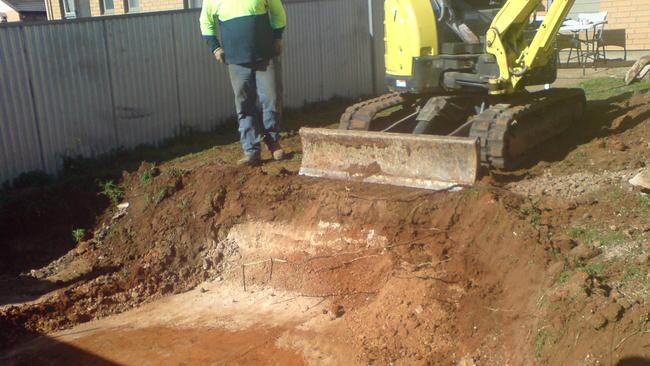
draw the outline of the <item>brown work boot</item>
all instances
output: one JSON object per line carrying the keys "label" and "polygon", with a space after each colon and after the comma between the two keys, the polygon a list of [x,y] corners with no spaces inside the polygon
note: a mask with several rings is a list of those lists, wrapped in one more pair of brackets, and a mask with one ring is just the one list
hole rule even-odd
{"label": "brown work boot", "polygon": [[284,151],[282,148],[281,148],[274,150],[272,153],[273,159],[277,161],[282,160],[283,160],[285,156]]}
{"label": "brown work boot", "polygon": [[279,143],[280,142],[267,142],[267,146],[272,155],[273,159],[277,161],[284,159],[285,156],[284,151]]}
{"label": "brown work boot", "polygon": [[252,166],[259,165],[261,161],[260,155],[259,153],[256,153],[252,154],[245,154],[243,158],[239,159],[237,162],[238,165],[245,165]]}

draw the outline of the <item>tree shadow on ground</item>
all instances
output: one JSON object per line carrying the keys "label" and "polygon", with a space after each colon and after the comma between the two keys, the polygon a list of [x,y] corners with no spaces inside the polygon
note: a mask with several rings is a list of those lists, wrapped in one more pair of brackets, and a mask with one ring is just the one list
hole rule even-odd
{"label": "tree shadow on ground", "polygon": [[47,293],[78,283],[87,282],[99,277],[116,272],[122,267],[116,266],[109,266],[105,267],[96,267],[91,270],[64,281],[52,281],[45,279],[40,279],[25,275],[11,276],[3,276],[0,280],[0,306],[11,304],[22,303],[34,300]]}
{"label": "tree shadow on ground", "polygon": [[0,364],[9,366],[34,365],[50,365],[54,366],[73,365],[106,366],[119,366],[119,364],[66,343],[59,341],[54,337],[25,330],[23,327],[10,324],[1,324],[4,336],[0,336]]}
{"label": "tree shadow on ground", "polygon": [[630,358],[625,358],[616,363],[616,366],[650,366],[650,359],[643,357],[628,357]]}

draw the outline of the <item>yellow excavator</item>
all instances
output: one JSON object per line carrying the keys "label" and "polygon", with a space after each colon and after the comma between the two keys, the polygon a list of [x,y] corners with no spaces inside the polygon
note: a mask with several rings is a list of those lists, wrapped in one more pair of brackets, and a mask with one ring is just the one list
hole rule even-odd
{"label": "yellow excavator", "polygon": [[478,179],[482,166],[494,169],[509,169],[517,166],[529,150],[543,144],[583,117],[586,102],[582,89],[547,89],[530,93],[525,87],[552,84],[557,76],[556,35],[575,0],[554,0],[541,22],[534,22],[542,0],[386,0],[384,4],[385,52],[386,76],[391,93],[350,106],[341,117],[339,129],[304,128],[299,131],[304,149],[300,175],[431,189],[446,189],[474,184]]}

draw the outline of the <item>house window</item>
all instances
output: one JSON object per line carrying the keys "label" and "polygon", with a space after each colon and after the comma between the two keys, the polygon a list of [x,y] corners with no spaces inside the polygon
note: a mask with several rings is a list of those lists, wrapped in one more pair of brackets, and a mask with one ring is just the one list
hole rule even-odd
{"label": "house window", "polygon": [[201,8],[203,0],[184,0],[184,4],[186,9],[197,8]]}
{"label": "house window", "polygon": [[126,0],[125,3],[127,11],[128,12],[139,12],[139,8],[140,0]]}
{"label": "house window", "polygon": [[100,4],[102,5],[102,14],[110,14],[114,13],[115,8],[114,7],[114,1],[112,0],[100,0]]}
{"label": "house window", "polygon": [[75,18],[76,18],[76,8],[74,0],[63,0],[64,15],[66,19]]}

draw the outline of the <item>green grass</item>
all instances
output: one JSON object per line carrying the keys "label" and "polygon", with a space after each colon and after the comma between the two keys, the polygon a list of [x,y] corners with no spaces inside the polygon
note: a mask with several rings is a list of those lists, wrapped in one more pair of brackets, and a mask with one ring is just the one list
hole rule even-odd
{"label": "green grass", "polygon": [[637,198],[639,205],[645,208],[650,208],[650,195],[644,194],[639,194],[638,193]]}
{"label": "green grass", "polygon": [[625,85],[623,78],[595,78],[597,79],[586,80],[580,83],[580,87],[584,89],[588,100],[604,100],[616,96],[629,93],[640,92],[644,93],[650,91],[650,81],[643,81],[635,83],[631,85]]}
{"label": "green grass", "polygon": [[588,229],[573,227],[568,232],[568,236],[572,239],[578,241],[584,241],[588,243],[591,243],[597,239],[599,235],[598,231],[594,229]]}
{"label": "green grass", "polygon": [[593,244],[599,241],[601,245],[611,247],[620,245],[624,243],[628,240],[627,236],[621,231],[612,231],[610,230],[602,232],[595,229],[587,229],[574,227],[569,230],[568,235],[571,239],[589,244]]}
{"label": "green grass", "polygon": [[606,261],[601,262],[595,262],[589,263],[584,266],[584,270],[592,277],[603,278],[609,271],[612,264]]}
{"label": "green grass", "polygon": [[620,280],[621,284],[626,284],[632,282],[643,282],[645,279],[646,272],[643,267],[635,264],[628,264],[628,265]]}
{"label": "green grass", "polygon": [[610,231],[603,234],[600,238],[601,244],[608,247],[617,246],[623,244],[628,240],[627,236],[623,233],[619,231]]}

